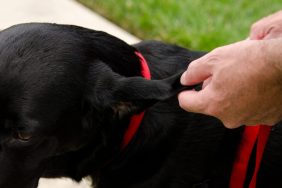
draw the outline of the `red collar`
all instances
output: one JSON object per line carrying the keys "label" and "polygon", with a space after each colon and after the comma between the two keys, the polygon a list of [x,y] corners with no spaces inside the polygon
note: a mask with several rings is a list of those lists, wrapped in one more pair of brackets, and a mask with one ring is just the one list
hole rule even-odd
{"label": "red collar", "polygon": [[[144,111],[139,114],[135,115],[131,117],[130,123],[125,133],[122,141],[121,150],[123,150],[128,145],[135,135],[137,131],[140,126],[145,113]],[[145,59],[142,55],[141,53],[136,51],[135,54],[139,57],[140,61],[141,71],[141,75],[145,78],[149,80],[151,79],[151,76],[149,68],[147,63]]]}

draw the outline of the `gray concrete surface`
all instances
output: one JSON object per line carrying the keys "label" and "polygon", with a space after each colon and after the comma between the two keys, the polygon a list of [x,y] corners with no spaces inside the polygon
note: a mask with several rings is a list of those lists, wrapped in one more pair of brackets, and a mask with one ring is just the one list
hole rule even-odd
{"label": "gray concrete surface", "polygon": [[[135,43],[139,41],[139,39],[131,35],[102,17],[96,14],[90,10],[73,0],[6,0],[0,0],[0,30],[4,29],[11,26],[19,23],[36,22],[48,22],[53,23],[72,24],[81,26],[97,30],[102,30],[116,36],[129,43]],[[56,179],[50,180],[41,178],[39,188],[88,188],[91,182],[84,180],[79,184],[75,183],[69,179]]]}
{"label": "gray concrete surface", "polygon": [[102,30],[107,32],[120,38],[129,43],[134,43],[140,40],[139,39],[123,30],[102,17],[98,15],[92,11],[86,8],[74,0],[13,0],[0,0],[0,30],[19,23],[34,22],[46,22],[68,24],[72,24],[98,30]]}
{"label": "gray concrete surface", "polygon": [[91,183],[87,179],[83,179],[80,183],[77,183],[73,181],[72,180],[67,178],[55,179],[51,179],[41,178],[39,184],[39,188],[91,188]]}

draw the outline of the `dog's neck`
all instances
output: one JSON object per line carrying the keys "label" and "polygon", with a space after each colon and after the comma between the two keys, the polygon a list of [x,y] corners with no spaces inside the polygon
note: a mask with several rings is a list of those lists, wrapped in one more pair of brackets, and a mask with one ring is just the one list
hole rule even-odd
{"label": "dog's neck", "polygon": [[[86,151],[85,155],[80,156],[81,166],[79,167],[82,171],[78,170],[75,179],[79,179],[79,178],[89,174],[89,172],[85,172],[81,169],[88,169],[83,167],[84,165],[89,166],[89,165],[93,166],[94,171],[90,173],[98,173],[100,169],[107,167],[112,161],[119,160],[120,157],[124,157],[124,153],[128,153],[129,147],[137,133],[140,127],[145,111],[134,115],[127,115],[121,118],[115,116],[115,114],[113,118],[106,118],[113,116],[113,109],[107,109],[100,112],[100,110],[90,113],[91,115],[95,114],[94,118],[99,122],[103,122],[102,124],[108,126],[102,126],[96,130],[89,131],[89,144],[82,147],[79,151],[74,153],[85,153],[82,151]],[[151,79],[150,71],[147,63],[144,57],[140,53],[136,51],[135,54],[139,60],[141,73],[140,74],[146,79]],[[102,132],[105,134],[94,134],[97,132]],[[91,160],[94,158],[96,160]],[[91,151],[91,153],[88,152]]]}
{"label": "dog's neck", "polygon": [[[141,112],[140,114],[132,116],[128,127],[123,137],[121,148],[123,150],[124,150],[133,138],[138,130],[141,124],[144,114],[144,112]],[[140,59],[141,73],[142,76],[147,79],[151,79],[151,74],[146,60],[142,55],[140,52],[136,51],[135,53],[139,58]]]}

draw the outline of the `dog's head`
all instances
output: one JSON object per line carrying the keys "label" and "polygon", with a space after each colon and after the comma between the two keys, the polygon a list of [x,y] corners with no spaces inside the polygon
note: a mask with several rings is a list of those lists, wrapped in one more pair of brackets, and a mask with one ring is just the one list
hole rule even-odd
{"label": "dog's head", "polygon": [[84,147],[90,147],[94,151],[103,148],[108,139],[100,131],[108,131],[112,133],[112,124],[117,124],[115,128],[126,121],[131,115],[139,112],[158,101],[166,99],[177,93],[180,87],[179,82],[179,75],[162,81],[148,81],[139,76],[139,60],[134,53],[134,48],[113,37],[106,34],[72,26],[65,26],[46,24],[25,24],[15,26],[0,32],[0,158],[0,187],[19,188],[32,188],[37,186],[38,180],[43,174],[49,176],[64,175],[79,179],[88,172],[79,172],[76,162],[83,162],[88,154],[82,151]]}

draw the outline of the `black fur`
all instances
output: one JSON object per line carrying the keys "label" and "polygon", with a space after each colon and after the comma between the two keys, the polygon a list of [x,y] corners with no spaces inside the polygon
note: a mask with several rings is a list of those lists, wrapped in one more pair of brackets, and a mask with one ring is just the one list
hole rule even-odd
{"label": "black fur", "polygon": [[[131,46],[116,38],[105,33],[74,26],[34,23],[14,26],[0,32],[0,100],[1,106],[0,143],[0,188],[36,188],[39,177],[69,177],[77,181],[90,175],[96,188],[185,188],[209,185],[216,188],[227,187],[235,151],[241,134],[241,129],[233,130],[226,130],[216,118],[185,112],[179,108],[176,95],[182,88],[179,83],[179,72],[183,72],[191,61],[203,55],[202,52],[189,51],[183,48],[154,41],[144,42]],[[146,111],[141,127],[133,140],[125,150],[121,151],[121,141],[131,116],[144,110]],[[151,81],[141,78],[139,59],[135,54],[136,50],[140,51],[148,62],[152,75]],[[23,135],[28,139],[22,139]]]}

